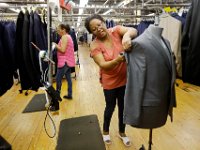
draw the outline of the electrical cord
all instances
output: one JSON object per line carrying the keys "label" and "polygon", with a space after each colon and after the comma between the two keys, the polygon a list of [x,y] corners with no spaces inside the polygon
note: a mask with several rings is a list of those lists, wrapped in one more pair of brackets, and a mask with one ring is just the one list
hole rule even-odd
{"label": "electrical cord", "polygon": [[[38,51],[39,49],[39,53],[38,55],[39,59],[39,63],[41,75],[41,80],[42,84],[46,83],[45,84],[49,83],[47,81],[47,75],[49,68],[50,62],[54,64],[55,64],[52,60],[48,58],[47,53],[45,50],[42,50],[37,47],[32,41],[31,43]],[[46,133],[50,138],[54,138],[56,135],[56,128],[55,123],[52,118],[49,112],[51,105],[52,104],[50,104],[47,110],[47,111],[44,122],[44,128]],[[46,123],[47,117],[48,115],[53,125],[54,131],[55,131],[53,135],[51,136],[48,132],[46,127]],[[43,71],[42,64],[42,60],[46,62],[48,62],[48,66],[45,71]]]}
{"label": "electrical cord", "polygon": [[[46,117],[45,115],[44,125],[45,131],[48,136],[48,137],[53,138],[56,136],[56,128],[55,123],[49,113],[49,112],[51,105],[50,105],[47,110]],[[54,129],[55,132],[54,132],[53,136],[50,135],[47,130],[46,125],[47,116],[49,116],[50,119],[53,125]]]}

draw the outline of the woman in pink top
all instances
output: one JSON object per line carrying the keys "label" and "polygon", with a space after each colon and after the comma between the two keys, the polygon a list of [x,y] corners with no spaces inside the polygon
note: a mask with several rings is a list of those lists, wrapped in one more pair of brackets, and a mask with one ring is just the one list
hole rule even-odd
{"label": "woman in pink top", "polygon": [[68,94],[63,97],[67,99],[72,99],[72,86],[71,71],[71,67],[74,67],[75,65],[74,48],[73,42],[71,36],[69,35],[70,29],[69,25],[60,24],[57,29],[58,34],[62,37],[61,38],[58,44],[54,44],[56,45],[57,53],[57,60],[58,60],[57,64],[58,70],[57,68],[56,81],[56,89],[60,94],[62,83],[62,79],[65,74],[68,84]]}
{"label": "woman in pink top", "polygon": [[121,55],[124,51],[128,51],[131,46],[131,39],[137,36],[137,31],[133,28],[129,28],[117,25],[113,28],[106,29],[105,20],[99,15],[94,14],[86,19],[85,24],[86,29],[96,37],[92,42],[90,46],[91,50],[91,56],[94,60],[96,64],[100,67],[100,81],[102,85],[104,93],[106,105],[104,113],[103,134],[103,139],[106,144],[110,144],[111,140],[109,134],[109,128],[111,120],[115,107],[117,101],[118,107],[119,131],[119,136],[127,147],[131,145],[129,138],[125,135],[125,125],[123,122],[124,99],[126,80],[126,64],[125,59],[123,55]]}

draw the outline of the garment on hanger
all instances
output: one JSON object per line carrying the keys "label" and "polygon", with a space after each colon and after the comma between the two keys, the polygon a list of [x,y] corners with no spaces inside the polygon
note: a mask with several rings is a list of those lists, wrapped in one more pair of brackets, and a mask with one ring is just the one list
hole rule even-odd
{"label": "garment on hanger", "polygon": [[30,79],[28,75],[24,61],[23,54],[23,44],[22,46],[23,41],[22,39],[23,33],[22,35],[23,29],[24,15],[23,11],[20,11],[17,18],[16,29],[16,38],[14,46],[15,48],[16,54],[17,66],[19,70],[20,78],[21,89],[29,89],[31,86]]}
{"label": "garment on hanger", "polygon": [[64,1],[66,0],[59,0],[60,6],[62,8],[68,11],[72,10],[71,9],[71,5],[67,2]]}
{"label": "garment on hanger", "polygon": [[182,77],[182,69],[181,52],[181,45],[182,29],[182,25],[180,21],[176,19],[169,15],[170,14],[164,13],[166,14],[162,14],[158,17],[160,18],[159,26],[163,28],[164,28],[163,33],[164,34],[162,34],[164,38],[168,39],[171,45],[171,47],[176,59],[175,64],[176,62],[176,67],[177,75],[178,77]]}
{"label": "garment on hanger", "polygon": [[[33,29],[32,24],[33,26],[33,22],[30,23],[30,18],[31,17],[31,19],[33,18],[30,15],[28,11],[26,9],[25,15],[24,13],[24,18],[22,32],[22,53],[23,57],[20,59],[23,59],[23,61],[25,68],[24,68],[27,72],[26,76],[28,76],[25,78],[29,79],[25,82],[29,82],[31,87],[28,87],[35,90],[38,89],[35,86],[35,80],[36,74],[34,69],[33,68],[31,58],[31,54],[34,49],[31,49],[30,51],[31,44],[29,40],[29,39],[32,40],[29,38],[32,38],[32,34],[35,33],[31,30]],[[32,22],[33,20],[31,20]],[[32,28],[30,28],[31,26]],[[39,82],[40,84],[40,81]]]}
{"label": "garment on hanger", "polygon": [[111,28],[115,26],[115,24],[114,20],[110,19],[112,20],[107,20],[105,21],[106,25],[107,28]]}
{"label": "garment on hanger", "polygon": [[137,28],[138,34],[138,36],[142,34],[149,26],[150,24],[154,24],[154,21],[142,21],[138,24]]}
{"label": "garment on hanger", "polygon": [[181,27],[181,31],[182,33],[185,25],[186,19],[185,18],[180,16],[176,13],[172,13],[171,16],[180,21],[182,25]]}
{"label": "garment on hanger", "polygon": [[183,64],[183,78],[182,78],[184,82],[187,82],[195,85],[200,86],[200,43],[199,38],[200,40],[200,25],[199,27],[200,21],[200,16],[199,18],[200,13],[199,8],[200,8],[200,4],[199,0],[192,0],[192,3],[187,15],[185,29],[184,27],[182,42],[182,54],[184,57],[182,58]]}
{"label": "garment on hanger", "polygon": [[76,34],[74,29],[71,29],[70,32],[70,34],[72,38],[74,46],[74,50],[75,52],[78,51],[78,46]]}
{"label": "garment on hanger", "polygon": [[170,45],[168,41],[164,39],[161,35],[163,29],[154,25],[150,25],[141,35],[132,41],[132,51],[127,53],[126,52],[127,68],[127,81],[125,94],[124,117],[124,123],[128,124],[135,127],[142,128],[155,128],[160,127],[166,123],[167,117],[169,113],[172,121],[172,108],[176,106],[175,89],[174,85],[175,83],[175,66],[173,57]]}
{"label": "garment on hanger", "polygon": [[45,50],[47,50],[47,44],[46,37],[44,29],[45,25],[41,22],[41,18],[40,17],[36,12],[31,12],[30,15],[28,11],[25,12],[25,14],[21,11],[18,16],[17,20],[16,37],[15,47],[16,53],[17,64],[19,71],[21,86],[21,90],[32,90],[37,91],[40,86],[42,86],[41,82],[40,84],[41,74],[39,64],[39,60],[38,55],[39,51],[32,46],[31,42],[32,42],[37,45],[40,49]]}
{"label": "garment on hanger", "polygon": [[15,43],[15,38],[16,26],[14,22],[13,21],[9,21],[3,20],[5,21],[0,21],[0,34],[1,32],[0,41],[0,67],[1,71],[0,76],[0,96],[2,96],[8,90],[11,88],[14,82],[13,81],[13,77],[15,73],[17,66],[16,67],[15,51],[13,43]]}

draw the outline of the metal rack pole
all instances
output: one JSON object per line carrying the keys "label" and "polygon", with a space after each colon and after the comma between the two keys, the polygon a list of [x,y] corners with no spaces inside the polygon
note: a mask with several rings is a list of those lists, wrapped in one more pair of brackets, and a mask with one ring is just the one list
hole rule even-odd
{"label": "metal rack pole", "polygon": [[156,7],[154,6],[163,7],[167,6],[174,7],[186,7],[191,5],[191,3],[185,3],[181,4],[183,3],[180,3],[176,4],[144,4],[145,7],[152,6]]}
{"label": "metal rack pole", "polygon": [[[51,51],[51,42],[50,38],[51,34],[50,36],[51,32],[50,31],[51,27],[51,23],[50,20],[51,22],[50,16],[51,18],[51,14],[49,13],[51,13],[51,9],[49,4],[49,0],[47,0],[47,35],[48,49],[49,58],[52,59],[51,56],[52,58]],[[52,66],[50,63],[49,66],[48,77],[48,81],[51,85],[52,83]]]}

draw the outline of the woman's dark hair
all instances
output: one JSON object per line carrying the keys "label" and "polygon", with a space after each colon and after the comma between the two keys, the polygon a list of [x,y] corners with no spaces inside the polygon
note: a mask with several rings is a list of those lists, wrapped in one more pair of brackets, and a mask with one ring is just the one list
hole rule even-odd
{"label": "woman's dark hair", "polygon": [[70,26],[68,24],[64,25],[66,24],[61,24],[58,26],[62,29],[66,29],[65,30],[68,34],[70,31]]}
{"label": "woman's dark hair", "polygon": [[90,23],[93,19],[97,19],[100,20],[105,23],[105,21],[102,16],[101,16],[97,14],[94,14],[86,18],[85,23],[85,28],[89,31],[87,32],[92,33],[90,29]]}

